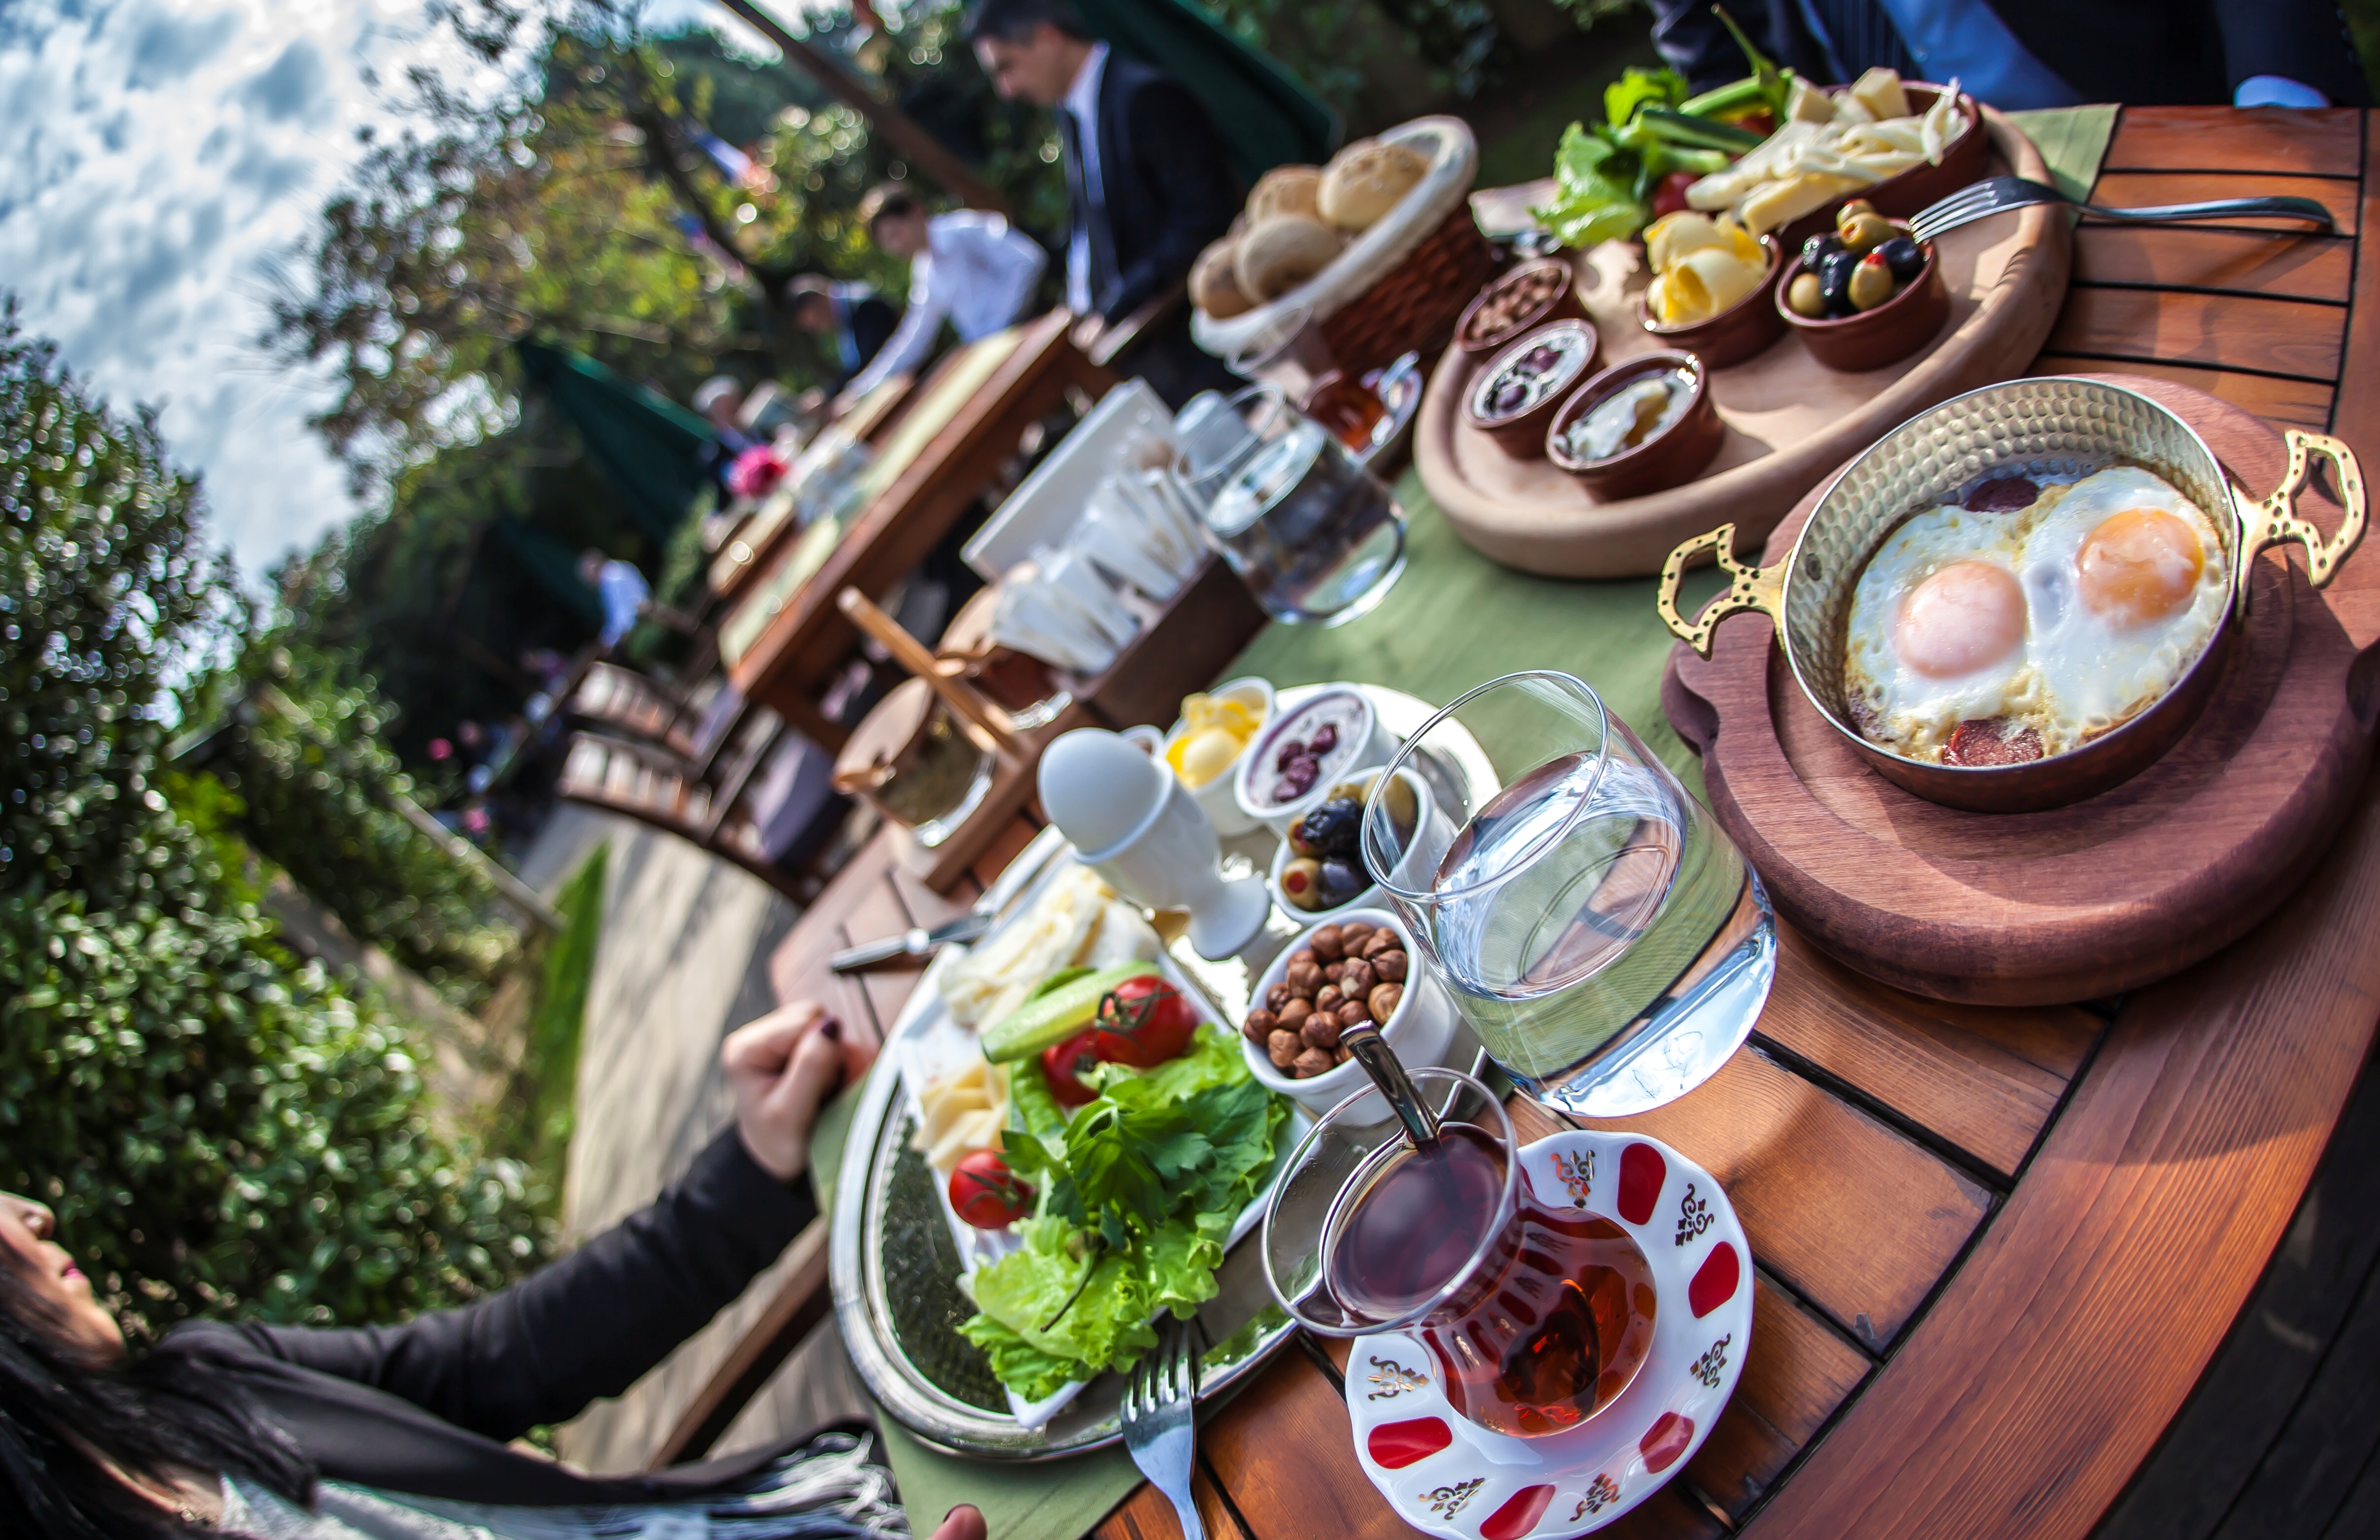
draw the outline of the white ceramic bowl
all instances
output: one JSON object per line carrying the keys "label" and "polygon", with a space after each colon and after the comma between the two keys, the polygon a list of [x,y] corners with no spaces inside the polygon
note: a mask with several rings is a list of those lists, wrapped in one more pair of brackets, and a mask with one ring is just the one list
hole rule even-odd
{"label": "white ceramic bowl", "polygon": [[[1369,883],[1345,903],[1330,910],[1306,910],[1293,904],[1281,884],[1282,873],[1294,855],[1285,837],[1274,853],[1268,877],[1268,889],[1276,908],[1295,924],[1313,927],[1354,917],[1356,909],[1386,909],[1387,898],[1377,882]],[[1421,887],[1422,850],[1443,849],[1452,839],[1425,780],[1410,770],[1399,772],[1402,780],[1415,792],[1417,829],[1439,830],[1441,835],[1434,840],[1415,838],[1394,875],[1408,889]],[[1334,782],[1334,786],[1353,783],[1362,788],[1358,802],[1366,800],[1383,767],[1377,767]]]}
{"label": "white ceramic bowl", "polygon": [[[1221,837],[1228,838],[1250,832],[1258,826],[1257,820],[1240,807],[1235,792],[1239,770],[1253,746],[1263,742],[1275,714],[1275,689],[1269,682],[1259,677],[1248,676],[1226,682],[1205,693],[1218,699],[1240,699],[1256,707],[1258,716],[1257,730],[1229,768],[1200,786],[1187,789]],[[1163,738],[1156,758],[1171,766],[1170,755],[1174,744],[1189,731],[1186,721],[1178,718]]]}
{"label": "white ceramic bowl", "polygon": [[[1445,1065],[1454,1043],[1459,1018],[1450,996],[1423,963],[1403,923],[1390,910],[1348,907],[1329,924],[1357,921],[1389,928],[1402,940],[1410,962],[1403,995],[1390,1020],[1382,1025],[1382,1037],[1408,1067]],[[1274,1067],[1268,1052],[1240,1033],[1243,1052],[1253,1073],[1267,1087],[1297,1102],[1308,1114],[1318,1118],[1368,1083],[1362,1066],[1352,1059],[1315,1077],[1300,1080]],[[1308,938],[1318,926],[1309,928],[1274,959],[1251,990],[1251,1001],[1260,1005],[1273,986],[1282,980],[1291,956],[1308,947]]]}
{"label": "white ceramic bowl", "polygon": [[[1308,808],[1326,799],[1332,784],[1354,778],[1359,772],[1387,764],[1398,746],[1361,685],[1339,682],[1321,686],[1292,707],[1279,708],[1239,759],[1232,783],[1238,809],[1254,824],[1262,824],[1280,835]],[[1335,770],[1320,777],[1305,795],[1286,804],[1269,805],[1256,795],[1256,782],[1260,775],[1268,786],[1277,773],[1271,765],[1283,731],[1319,703],[1337,695],[1351,697],[1359,709],[1356,750]]]}

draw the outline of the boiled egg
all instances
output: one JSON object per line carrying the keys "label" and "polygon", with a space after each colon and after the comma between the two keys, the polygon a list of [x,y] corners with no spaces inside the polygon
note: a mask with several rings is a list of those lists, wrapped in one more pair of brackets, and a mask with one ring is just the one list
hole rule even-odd
{"label": "boiled egg", "polygon": [[2046,752],[2058,753],[2119,725],[2164,694],[2197,659],[2219,622],[2228,589],[2222,545],[2206,515],[2166,480],[2138,467],[2116,467],[2080,480],[2033,512],[2020,568],[2031,612],[2027,653],[2043,684],[2046,707],[2040,725]]}

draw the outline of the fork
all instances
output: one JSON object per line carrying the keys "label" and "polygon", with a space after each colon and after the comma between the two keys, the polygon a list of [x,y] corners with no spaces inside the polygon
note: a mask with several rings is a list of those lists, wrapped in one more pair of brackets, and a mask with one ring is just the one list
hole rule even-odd
{"label": "fork", "polygon": [[2050,186],[2022,177],[2006,176],[1987,178],[1962,188],[1920,212],[1910,222],[1910,236],[1920,241],[1930,240],[1948,231],[2006,211],[2040,204],[2069,204],[2095,216],[2119,222],[2167,223],[2224,217],[2276,217],[2307,221],[2327,234],[2336,229],[2330,212],[2314,200],[2291,196],[2262,196],[2121,210],[2080,202]]}
{"label": "fork", "polygon": [[1122,1401],[1122,1425],[1126,1447],[1137,1468],[1172,1502],[1185,1540],[1205,1540],[1203,1527],[1190,1492],[1194,1464],[1197,1356],[1192,1339],[1193,1324],[1168,1318],[1162,1325],[1160,1343],[1137,1366]]}

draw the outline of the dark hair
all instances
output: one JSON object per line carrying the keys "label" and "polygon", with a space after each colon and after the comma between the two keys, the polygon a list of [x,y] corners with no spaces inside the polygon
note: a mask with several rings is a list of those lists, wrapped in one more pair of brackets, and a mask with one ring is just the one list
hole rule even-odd
{"label": "dark hair", "polygon": [[786,281],[782,292],[784,303],[789,309],[797,309],[806,300],[813,297],[824,299],[832,299],[831,281],[822,275],[814,273],[801,273]]}
{"label": "dark hair", "polygon": [[97,1367],[72,1351],[55,1307],[30,1289],[18,1266],[0,1255],[0,1533],[45,1540],[179,1540],[196,1531],[132,1490],[115,1471],[162,1483],[180,1473],[230,1473],[300,1504],[310,1504],[317,1473],[300,1448],[200,1352],[164,1349],[120,1367]]}
{"label": "dark hair", "polygon": [[1047,23],[1071,38],[1089,42],[1092,34],[1071,0],[979,0],[965,14],[965,32],[970,43],[989,39],[1008,42],[1023,42],[1039,24]]}
{"label": "dark hair", "polygon": [[924,205],[911,190],[900,183],[884,183],[872,188],[860,201],[858,212],[863,223],[872,228],[880,220],[887,218],[905,218],[923,212]]}

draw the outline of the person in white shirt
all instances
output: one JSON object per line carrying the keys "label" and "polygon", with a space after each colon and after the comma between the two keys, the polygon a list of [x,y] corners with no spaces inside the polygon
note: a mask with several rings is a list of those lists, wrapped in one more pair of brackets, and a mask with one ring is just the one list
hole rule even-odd
{"label": "person in white shirt", "polygon": [[582,553],[577,575],[597,592],[604,614],[599,641],[606,650],[617,645],[644,615],[651,599],[650,586],[635,564],[610,557],[600,549],[590,548]]}
{"label": "person in white shirt", "polygon": [[973,342],[1017,322],[1032,304],[1048,259],[1041,247],[996,213],[965,209],[929,216],[921,201],[905,188],[889,184],[871,190],[859,209],[879,249],[911,262],[911,292],[900,325],[877,356],[845,386],[844,398],[855,400],[896,373],[914,372],[929,359],[943,321],[947,319],[963,342]]}

